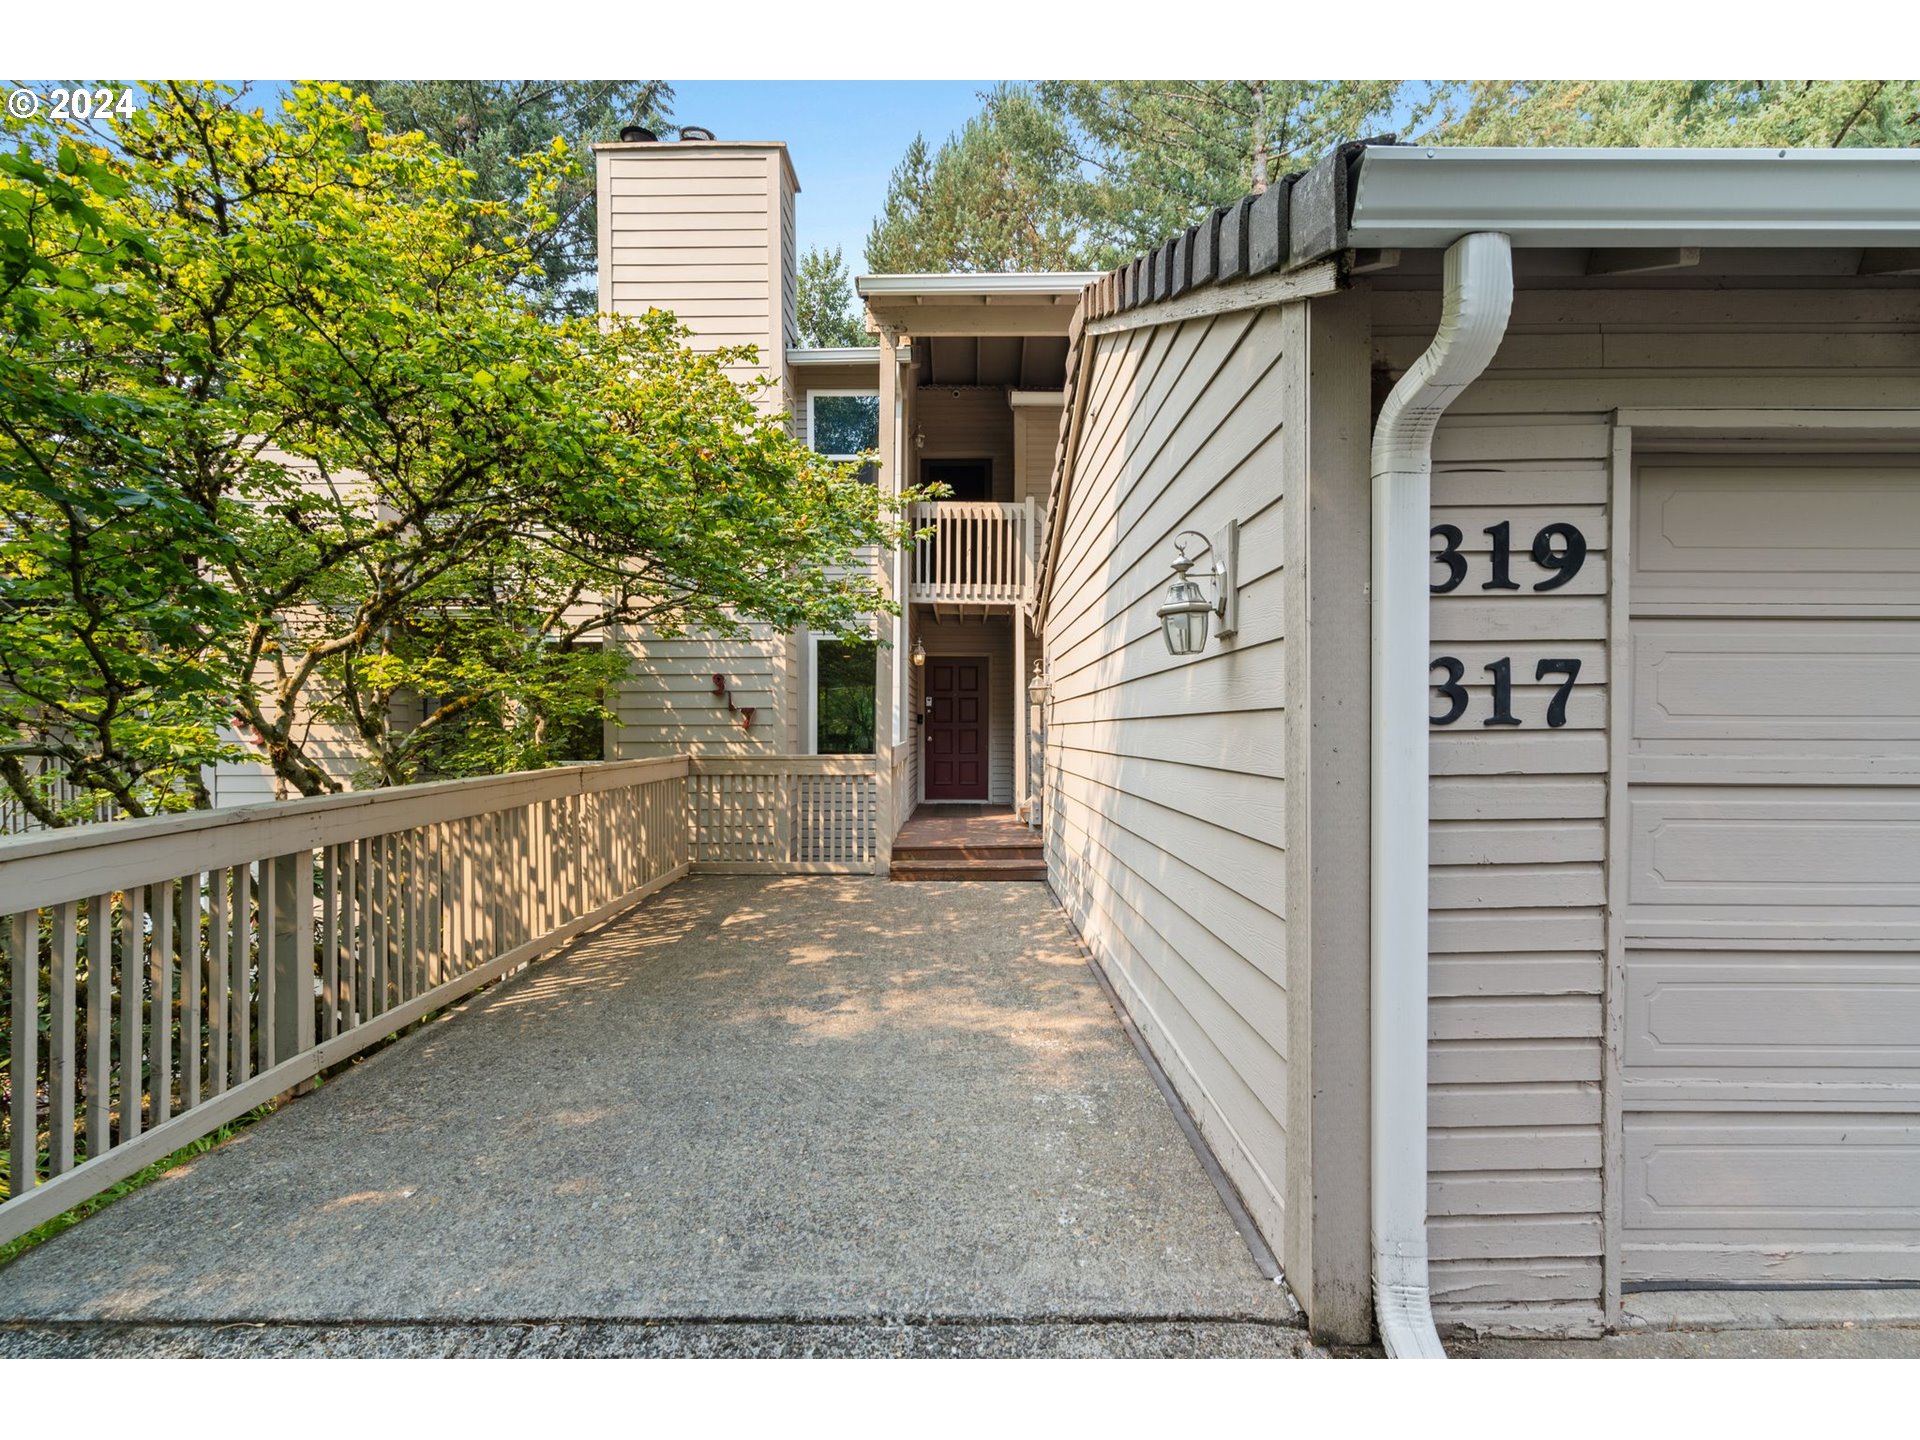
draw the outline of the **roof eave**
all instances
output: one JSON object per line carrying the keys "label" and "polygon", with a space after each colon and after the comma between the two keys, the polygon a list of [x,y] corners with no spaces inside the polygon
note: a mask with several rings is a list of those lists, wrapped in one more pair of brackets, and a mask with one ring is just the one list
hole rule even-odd
{"label": "roof eave", "polygon": [[1076,300],[1083,288],[1099,276],[1093,272],[1022,272],[1018,273],[961,273],[863,275],[855,278],[855,290],[862,298],[881,297],[891,300],[938,301],[948,299],[1069,297]]}
{"label": "roof eave", "polygon": [[785,351],[786,363],[790,366],[853,365],[878,365],[881,352],[878,346],[866,347],[790,348]]}
{"label": "roof eave", "polygon": [[1518,149],[1370,146],[1358,168],[1346,242],[1353,248],[1444,248],[1465,234],[1497,230],[1521,248],[1680,246],[1746,247],[1875,247],[1920,245],[1920,153],[1910,150]]}

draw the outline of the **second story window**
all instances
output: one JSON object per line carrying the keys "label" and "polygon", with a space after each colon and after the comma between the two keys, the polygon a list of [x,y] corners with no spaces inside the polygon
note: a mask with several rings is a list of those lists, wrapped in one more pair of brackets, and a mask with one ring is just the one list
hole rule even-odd
{"label": "second story window", "polygon": [[[871,391],[816,391],[808,394],[808,442],[812,449],[832,459],[850,461],[878,448],[879,395]],[[861,478],[870,483],[876,478],[876,466],[870,462],[862,467]]]}

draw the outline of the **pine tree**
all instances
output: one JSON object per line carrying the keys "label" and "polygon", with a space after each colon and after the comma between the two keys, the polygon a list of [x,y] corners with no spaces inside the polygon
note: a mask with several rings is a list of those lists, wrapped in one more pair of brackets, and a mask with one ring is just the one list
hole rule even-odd
{"label": "pine tree", "polygon": [[865,346],[869,341],[840,247],[828,251],[814,246],[800,260],[797,277],[797,316],[801,345],[816,348]]}

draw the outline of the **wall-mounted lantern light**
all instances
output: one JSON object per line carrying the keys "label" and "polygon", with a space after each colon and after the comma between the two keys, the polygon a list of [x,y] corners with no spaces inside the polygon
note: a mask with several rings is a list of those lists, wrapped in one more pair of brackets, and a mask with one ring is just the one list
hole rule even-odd
{"label": "wall-mounted lantern light", "polygon": [[[1217,634],[1223,638],[1234,634],[1237,628],[1237,521],[1232,521],[1210,541],[1196,530],[1181,531],[1175,538],[1176,558],[1172,565],[1173,578],[1166,590],[1166,601],[1157,611],[1169,653],[1175,656],[1197,655],[1205,649],[1211,620],[1218,615]],[[1211,594],[1188,573],[1196,562],[1187,555],[1189,536],[1201,542],[1202,554],[1211,556],[1212,564],[1199,573],[1210,581]]]}
{"label": "wall-mounted lantern light", "polygon": [[910,656],[912,665],[916,667],[924,667],[926,662],[927,654],[920,639],[916,638],[912,647]]}
{"label": "wall-mounted lantern light", "polygon": [[1045,705],[1049,692],[1049,686],[1044,674],[1043,665],[1040,660],[1035,660],[1027,689],[1028,696],[1030,703],[1036,706]]}

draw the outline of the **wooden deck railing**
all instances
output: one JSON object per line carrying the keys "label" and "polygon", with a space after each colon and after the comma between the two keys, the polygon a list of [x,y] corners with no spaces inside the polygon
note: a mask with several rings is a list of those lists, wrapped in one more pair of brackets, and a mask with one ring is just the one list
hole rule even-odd
{"label": "wooden deck railing", "polygon": [[[574,767],[57,831],[0,842],[0,937],[10,982],[10,1198],[0,1206],[0,1244],[626,908],[689,870],[689,761],[679,758]],[[47,1042],[38,1038],[44,989]]]}
{"label": "wooden deck railing", "polygon": [[694,866],[707,873],[872,873],[877,858],[875,761],[870,757],[703,757],[692,759],[689,782]]}
{"label": "wooden deck railing", "polygon": [[912,507],[913,527],[933,533],[915,541],[910,588],[911,600],[940,604],[969,605],[1015,605],[1024,602],[1034,573],[1035,507],[1029,501],[1016,504],[989,502],[920,502]]}

